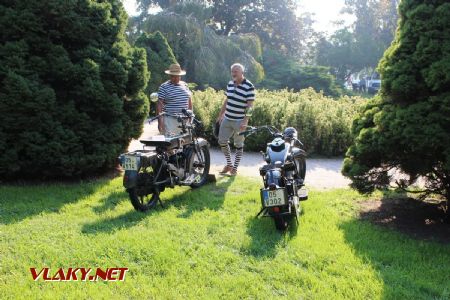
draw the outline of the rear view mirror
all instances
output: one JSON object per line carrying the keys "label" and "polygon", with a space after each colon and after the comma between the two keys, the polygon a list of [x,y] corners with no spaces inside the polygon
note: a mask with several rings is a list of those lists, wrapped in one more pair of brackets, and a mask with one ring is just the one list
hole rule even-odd
{"label": "rear view mirror", "polygon": [[150,97],[150,101],[153,102],[157,102],[158,100],[158,93],[154,92],[155,93],[151,93]]}

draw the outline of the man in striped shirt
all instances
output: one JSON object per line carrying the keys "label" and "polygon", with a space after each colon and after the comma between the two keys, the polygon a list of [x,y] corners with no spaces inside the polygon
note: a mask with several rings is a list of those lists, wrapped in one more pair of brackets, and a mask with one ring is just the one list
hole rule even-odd
{"label": "man in striped shirt", "polygon": [[[232,79],[227,86],[226,99],[224,102],[217,121],[220,122],[220,126],[218,140],[221,149],[225,156],[227,164],[220,173],[224,175],[228,173],[232,176],[236,175],[239,164],[243,154],[244,136],[239,136],[238,133],[246,129],[255,98],[255,89],[252,83],[244,77],[244,67],[240,64],[233,64],[231,67],[231,73]],[[232,164],[229,141],[233,136],[234,145],[236,149],[234,163]]]}
{"label": "man in striped shirt", "polygon": [[[164,112],[172,114],[181,114],[183,109],[187,109],[192,110],[192,94],[187,85],[184,81],[181,81],[181,76],[187,73],[183,70],[182,70],[179,64],[173,64],[164,72],[170,76],[170,79],[161,85],[158,92],[158,97],[157,114]],[[180,125],[176,117],[169,116],[165,116],[158,119],[158,128],[161,134],[168,136],[173,134],[177,134],[181,133]]]}

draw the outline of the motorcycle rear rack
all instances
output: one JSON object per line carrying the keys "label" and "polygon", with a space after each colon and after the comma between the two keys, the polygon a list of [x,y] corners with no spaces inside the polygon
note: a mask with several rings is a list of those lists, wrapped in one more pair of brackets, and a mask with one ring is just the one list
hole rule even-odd
{"label": "motorcycle rear rack", "polygon": [[[260,211],[256,216],[255,218],[258,218],[261,214],[262,216],[263,217],[273,217],[266,211],[270,208],[268,207],[263,207]],[[277,213],[279,215],[289,215],[293,212],[291,212],[291,208],[290,205],[288,211]]]}

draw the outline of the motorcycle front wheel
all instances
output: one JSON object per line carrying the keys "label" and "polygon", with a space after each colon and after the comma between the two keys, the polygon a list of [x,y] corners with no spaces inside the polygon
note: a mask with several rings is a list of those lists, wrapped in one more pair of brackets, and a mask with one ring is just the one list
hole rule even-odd
{"label": "motorcycle front wheel", "polygon": [[195,178],[194,182],[190,186],[193,188],[197,188],[207,183],[210,166],[210,157],[209,146],[205,145],[200,148],[200,151],[193,151],[189,158],[190,174],[195,174]]}
{"label": "motorcycle front wheel", "polygon": [[304,157],[299,158],[295,159],[296,171],[296,172],[300,179],[305,180],[306,170],[306,162]]}

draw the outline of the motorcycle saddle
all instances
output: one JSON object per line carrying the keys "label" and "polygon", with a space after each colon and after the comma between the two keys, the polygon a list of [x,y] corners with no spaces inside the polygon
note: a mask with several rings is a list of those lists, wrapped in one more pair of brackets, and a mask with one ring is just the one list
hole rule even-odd
{"label": "motorcycle saddle", "polygon": [[173,148],[182,146],[190,141],[189,135],[185,135],[183,134],[181,135],[177,135],[172,137],[156,136],[152,137],[148,139],[141,139],[140,142],[146,146],[155,147]]}

